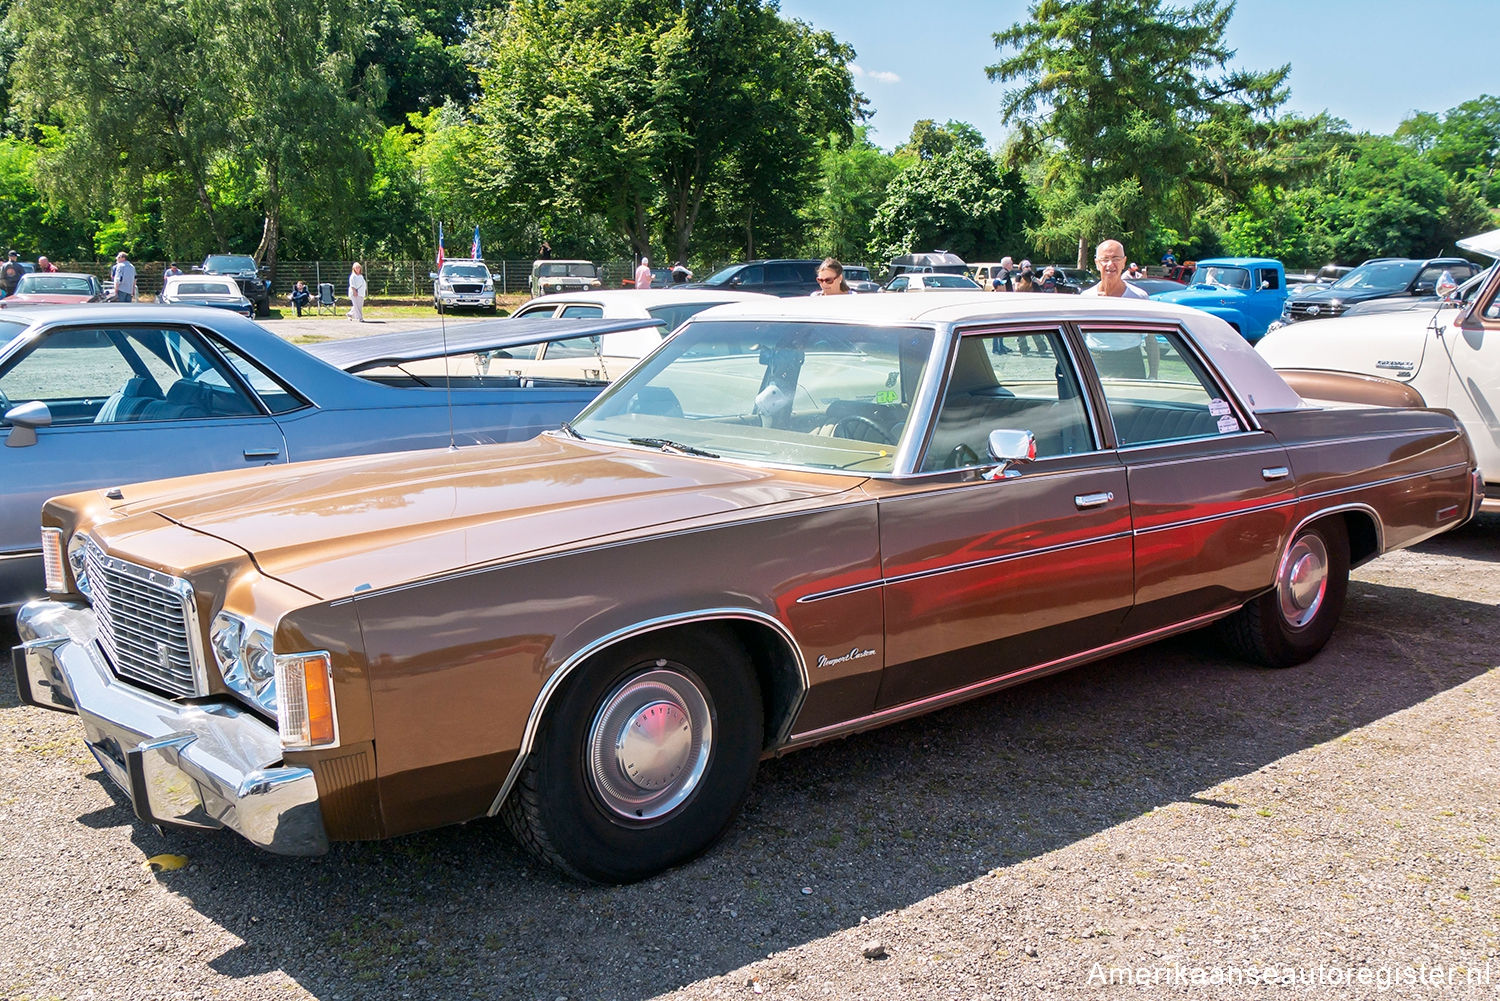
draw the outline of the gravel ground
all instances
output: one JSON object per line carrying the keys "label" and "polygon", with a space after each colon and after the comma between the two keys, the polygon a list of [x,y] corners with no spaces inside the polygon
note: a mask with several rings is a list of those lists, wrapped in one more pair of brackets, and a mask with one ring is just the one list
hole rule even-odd
{"label": "gravel ground", "polygon": [[[957,999],[1121,996],[1263,997],[1283,994],[1268,979],[1309,998],[1500,996],[1500,757],[1495,720],[1500,710],[1500,516],[1358,570],[1343,624],[1325,653],[1304,667],[1276,673],[1237,665],[1199,637],[1186,637],[1030,684],[955,709],[764,764],[744,815],[706,858],[638,886],[579,886],[528,860],[494,821],[373,844],[342,845],[312,861],[270,857],[229,834],[159,833],[137,824],[81,746],[73,718],[18,706],[10,677],[0,680],[0,859],[0,998],[370,999],[379,998],[695,999],[716,997]],[[162,852],[186,856],[186,867],[155,873],[145,860]]]}

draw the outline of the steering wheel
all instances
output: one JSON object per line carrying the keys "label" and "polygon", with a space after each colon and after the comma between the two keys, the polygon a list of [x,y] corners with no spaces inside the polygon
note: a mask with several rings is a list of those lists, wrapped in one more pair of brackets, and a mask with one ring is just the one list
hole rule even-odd
{"label": "steering wheel", "polygon": [[957,469],[979,464],[979,458],[976,452],[966,444],[958,443],[948,455],[947,468],[952,469]]}
{"label": "steering wheel", "polygon": [[833,434],[836,437],[887,444],[895,444],[885,429],[869,417],[862,415],[852,415],[842,419],[835,424]]}

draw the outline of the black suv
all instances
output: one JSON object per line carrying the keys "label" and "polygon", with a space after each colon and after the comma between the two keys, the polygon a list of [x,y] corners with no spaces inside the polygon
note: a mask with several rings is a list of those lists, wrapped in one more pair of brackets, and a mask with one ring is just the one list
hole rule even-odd
{"label": "black suv", "polygon": [[751,261],[725,267],[701,282],[678,285],[674,288],[696,288],[727,289],[766,293],[781,297],[805,296],[819,288],[816,277],[822,259],[777,259]]}
{"label": "black suv", "polygon": [[1461,258],[1410,259],[1400,258],[1378,258],[1366,261],[1335,282],[1292,295],[1284,307],[1283,322],[1341,316],[1352,304],[1388,297],[1433,295],[1438,281],[1446,271],[1457,284],[1481,272],[1480,266]]}
{"label": "black suv", "polygon": [[245,255],[216,254],[207,256],[202,264],[194,267],[194,271],[207,274],[228,276],[234,278],[242,293],[253,304],[255,315],[263,317],[268,316],[270,309],[269,284],[260,276],[263,270],[252,257]]}

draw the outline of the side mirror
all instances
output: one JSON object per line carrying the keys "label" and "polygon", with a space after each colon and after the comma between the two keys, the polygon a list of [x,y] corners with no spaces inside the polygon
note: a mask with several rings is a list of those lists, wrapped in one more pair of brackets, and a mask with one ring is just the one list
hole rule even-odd
{"label": "side mirror", "polygon": [[429,279],[435,280],[439,277],[437,273],[433,272],[429,272]]}
{"label": "side mirror", "polygon": [[1030,430],[997,429],[990,432],[987,443],[990,458],[998,464],[984,476],[989,480],[1018,476],[1020,471],[1009,468],[1014,464],[1024,464],[1036,459],[1036,447],[1034,435]]}
{"label": "side mirror", "polygon": [[17,406],[6,412],[4,418],[12,425],[12,429],[5,442],[7,447],[27,447],[35,444],[37,440],[36,428],[51,426],[51,417],[49,408],[42,401],[32,401]]}

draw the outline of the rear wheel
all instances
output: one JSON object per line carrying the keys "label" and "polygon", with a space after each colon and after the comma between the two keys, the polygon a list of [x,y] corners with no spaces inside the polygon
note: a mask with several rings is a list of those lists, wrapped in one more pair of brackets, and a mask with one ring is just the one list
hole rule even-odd
{"label": "rear wheel", "polygon": [[445,308],[444,303],[440,300],[435,300],[435,309],[438,314],[445,314]]}
{"label": "rear wheel", "polygon": [[1347,593],[1349,565],[1349,541],[1344,521],[1332,518],[1305,527],[1295,536],[1278,561],[1274,587],[1220,623],[1220,632],[1231,649],[1244,658],[1275,668],[1290,667],[1308,660],[1323,648],[1337,624]]}
{"label": "rear wheel", "polygon": [[734,817],[754,778],[762,743],[762,711],[758,684],[747,658],[725,631],[701,630],[629,640],[581,667],[546,717],[533,751],[502,811],[508,827],[533,854],[581,878],[614,884],[635,881],[691,859],[711,845]]}

